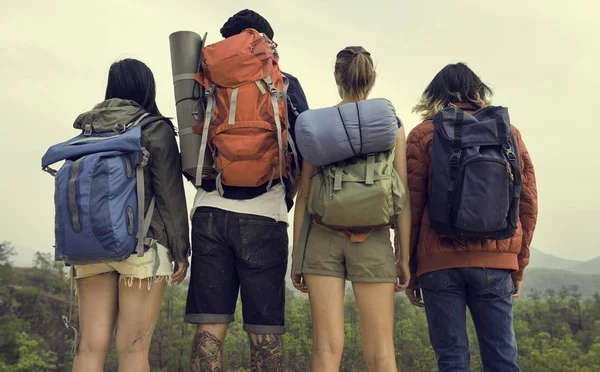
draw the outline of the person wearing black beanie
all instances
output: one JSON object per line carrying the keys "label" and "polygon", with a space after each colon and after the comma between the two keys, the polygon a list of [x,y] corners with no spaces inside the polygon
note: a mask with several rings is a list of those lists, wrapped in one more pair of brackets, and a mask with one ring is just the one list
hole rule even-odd
{"label": "person wearing black beanie", "polygon": [[[288,179],[281,180],[285,185],[274,184],[270,187],[253,187],[220,185],[222,193],[217,190],[216,180],[205,179],[197,191],[193,206],[192,230],[193,252],[191,267],[191,275],[186,306],[185,322],[197,325],[197,330],[193,342],[190,364],[192,372],[223,370],[223,347],[228,325],[234,321],[235,309],[239,291],[243,299],[243,328],[249,334],[252,371],[286,372],[283,348],[283,335],[285,331],[285,279],[288,266],[288,214],[293,205],[295,189]],[[275,33],[268,21],[258,13],[245,8],[229,18],[219,31],[225,39],[233,38],[251,27],[272,41]],[[296,138],[294,129],[297,116],[309,107],[300,82],[291,74],[282,72],[287,79],[287,109],[290,138]],[[296,148],[299,164],[303,160]],[[287,63],[285,56],[276,62]],[[258,83],[256,89],[265,89]],[[230,67],[233,72],[237,67]]]}
{"label": "person wearing black beanie", "polygon": [[274,32],[267,20],[259,14],[249,9],[240,11],[228,19],[228,20],[223,26],[220,31],[221,35],[225,38],[236,35],[248,28],[252,28],[266,35],[271,40],[273,40]]}

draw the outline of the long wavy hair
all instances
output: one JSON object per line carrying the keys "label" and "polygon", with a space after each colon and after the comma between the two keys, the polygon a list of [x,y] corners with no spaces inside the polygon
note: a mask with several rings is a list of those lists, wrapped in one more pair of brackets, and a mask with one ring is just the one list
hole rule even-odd
{"label": "long wavy hair", "polygon": [[471,103],[478,109],[491,105],[492,90],[464,63],[457,63],[445,66],[434,78],[424,91],[420,100],[412,111],[420,115],[422,119],[430,119],[438,112],[447,106],[452,103]]}

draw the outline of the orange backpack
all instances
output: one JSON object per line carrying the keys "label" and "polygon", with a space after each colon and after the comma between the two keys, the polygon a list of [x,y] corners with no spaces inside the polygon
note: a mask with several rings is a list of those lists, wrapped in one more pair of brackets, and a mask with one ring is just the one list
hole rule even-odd
{"label": "orange backpack", "polygon": [[[205,88],[206,108],[203,122],[194,127],[194,132],[202,135],[196,181],[196,186],[200,186],[203,178],[216,178],[217,189],[222,196],[223,192],[222,185],[246,187],[256,187],[266,184],[269,190],[274,180],[287,178],[293,183],[295,178],[292,174],[292,162],[294,158],[298,170],[297,158],[289,130],[287,110],[287,79],[282,73],[278,64],[279,57],[276,50],[276,44],[254,29],[247,29],[239,34],[205,47],[202,52],[201,71],[195,74],[195,80]],[[207,176],[203,171],[204,156],[207,146],[210,150],[214,161],[214,171]],[[288,142],[292,152],[288,155]]]}

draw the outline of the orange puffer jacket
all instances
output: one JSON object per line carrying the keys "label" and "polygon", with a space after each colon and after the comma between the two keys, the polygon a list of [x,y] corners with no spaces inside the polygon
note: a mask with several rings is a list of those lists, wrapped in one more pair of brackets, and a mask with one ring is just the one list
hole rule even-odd
{"label": "orange puffer jacket", "polygon": [[[534,168],[529,154],[519,131],[512,125],[520,156],[523,183],[520,204],[518,229],[513,237],[505,240],[485,240],[481,239],[441,238],[432,227],[426,206],[431,190],[431,156],[434,128],[432,120],[426,120],[413,129],[407,139],[407,155],[408,183],[410,194],[412,220],[411,237],[411,287],[415,287],[418,282],[417,277],[425,273],[448,268],[469,267],[478,267],[515,270],[512,275],[514,280],[522,280],[525,268],[529,261],[529,249],[537,219],[537,192]],[[464,109],[468,112],[474,110]]]}

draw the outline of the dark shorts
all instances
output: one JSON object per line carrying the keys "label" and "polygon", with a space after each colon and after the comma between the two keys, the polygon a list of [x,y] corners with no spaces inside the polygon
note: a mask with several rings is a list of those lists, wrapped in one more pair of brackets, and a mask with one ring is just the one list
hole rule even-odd
{"label": "dark shorts", "polygon": [[285,334],[284,320],[285,296],[285,280],[288,256],[288,243],[287,224],[265,217],[230,212],[214,208],[203,207],[197,209],[192,219],[192,246],[191,277],[187,300],[185,322],[197,324],[228,324],[234,321],[234,316],[238,295],[241,288],[242,311],[245,331],[258,334]]}

